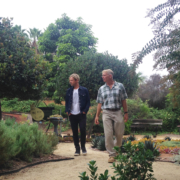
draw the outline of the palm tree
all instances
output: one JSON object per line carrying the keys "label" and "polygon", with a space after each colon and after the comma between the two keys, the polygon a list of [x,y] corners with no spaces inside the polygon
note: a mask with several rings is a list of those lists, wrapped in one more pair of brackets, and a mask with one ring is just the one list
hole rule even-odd
{"label": "palm tree", "polygon": [[14,25],[16,26],[12,27],[13,31],[21,35],[21,36],[25,37],[26,40],[29,41],[29,38],[27,32],[26,34],[26,29],[22,29],[21,25],[17,26],[19,25]]}
{"label": "palm tree", "polygon": [[31,39],[33,39],[31,46],[35,48],[37,54],[39,52],[38,49],[37,41],[38,39],[41,35],[41,30],[40,30],[36,28],[31,29],[31,27],[28,32]]}

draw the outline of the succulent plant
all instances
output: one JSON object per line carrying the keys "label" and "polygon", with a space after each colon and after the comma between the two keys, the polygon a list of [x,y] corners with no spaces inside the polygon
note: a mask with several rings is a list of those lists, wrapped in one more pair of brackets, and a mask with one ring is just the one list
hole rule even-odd
{"label": "succulent plant", "polygon": [[171,141],[171,138],[167,136],[165,138],[166,141]]}
{"label": "succulent plant", "polygon": [[142,138],[151,139],[151,136],[150,135],[146,135]]}
{"label": "succulent plant", "polygon": [[97,148],[97,143],[98,145],[99,139],[102,137],[96,136],[97,137],[93,138],[91,142],[92,146],[90,147],[94,148]]}
{"label": "succulent plant", "polygon": [[98,142],[97,145],[97,149],[101,151],[102,151],[106,150],[105,143],[105,138],[103,137],[101,137]]}
{"label": "succulent plant", "polygon": [[154,142],[150,140],[151,141],[145,141],[144,146],[145,150],[149,150],[152,151],[154,156],[159,156],[160,154],[160,153],[157,148],[155,143]]}
{"label": "succulent plant", "polygon": [[135,137],[130,135],[127,139],[127,141],[134,141],[136,138]]}

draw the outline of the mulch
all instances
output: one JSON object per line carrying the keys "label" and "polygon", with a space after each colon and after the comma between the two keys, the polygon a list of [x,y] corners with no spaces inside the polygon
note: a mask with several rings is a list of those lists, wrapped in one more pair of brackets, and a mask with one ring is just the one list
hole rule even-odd
{"label": "mulch", "polygon": [[34,166],[40,164],[44,163],[51,162],[61,161],[75,159],[73,158],[67,157],[55,155],[53,154],[49,155],[43,155],[42,157],[36,158],[32,158],[32,161],[30,162],[23,161],[17,158],[9,161],[9,167],[0,167],[0,176],[14,173],[19,172],[19,171],[28,167]]}

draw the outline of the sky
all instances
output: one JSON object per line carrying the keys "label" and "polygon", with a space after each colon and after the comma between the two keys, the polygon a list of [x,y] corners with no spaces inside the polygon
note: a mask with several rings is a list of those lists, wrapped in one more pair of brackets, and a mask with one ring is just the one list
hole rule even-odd
{"label": "sky", "polygon": [[[92,31],[94,35],[98,40],[97,48],[98,52],[103,52],[107,51],[120,59],[126,58],[129,64],[133,63],[132,62],[132,53],[139,51],[153,38],[152,27],[153,26],[149,26],[150,19],[145,18],[147,9],[155,7],[160,4],[166,2],[167,0],[105,0],[54,0],[49,1],[41,0],[33,0],[29,1],[25,0],[4,0],[0,2],[1,8],[0,17],[14,17],[13,24],[21,25],[22,29],[37,28],[44,31],[50,23],[54,23],[56,19],[61,18],[61,15],[65,13],[72,19],[75,20],[79,17],[82,17],[83,21],[87,24],[92,25]],[[141,72],[143,75],[148,77],[153,74],[156,73],[163,75],[167,74],[167,70],[161,71],[153,70],[153,63],[154,65],[152,53],[144,58],[142,63],[137,70],[137,72]]]}

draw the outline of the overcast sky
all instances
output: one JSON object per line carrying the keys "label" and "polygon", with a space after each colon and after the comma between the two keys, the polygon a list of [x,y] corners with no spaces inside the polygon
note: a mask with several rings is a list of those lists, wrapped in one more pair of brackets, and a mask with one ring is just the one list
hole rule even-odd
{"label": "overcast sky", "polygon": [[[93,0],[89,1],[85,0],[51,0],[46,1],[42,0],[33,0],[29,1],[25,0],[1,0],[0,5],[1,6],[0,15],[2,17],[14,17],[14,24],[21,25],[23,29],[37,28],[43,31],[50,23],[54,23],[56,19],[61,18],[61,15],[65,13],[72,19],[76,20],[78,17],[82,17],[84,22],[88,24],[92,25],[92,29],[94,36],[98,38],[98,42],[97,46],[98,52],[103,52],[107,51],[112,54],[116,56],[120,59],[126,58],[128,61],[128,63],[132,63],[131,54],[142,49],[145,44],[153,37],[151,26],[148,26],[149,22],[149,18],[145,18],[147,9],[152,8],[158,5],[167,1],[168,0],[98,0]],[[153,71],[153,63],[152,54],[145,57],[142,64],[138,68],[137,72],[142,72],[146,76],[150,76],[151,74],[158,73],[162,75],[167,73],[164,71]]]}

